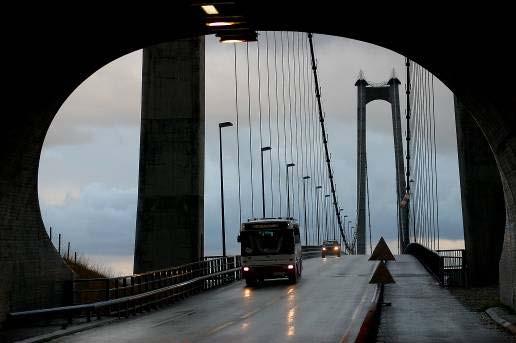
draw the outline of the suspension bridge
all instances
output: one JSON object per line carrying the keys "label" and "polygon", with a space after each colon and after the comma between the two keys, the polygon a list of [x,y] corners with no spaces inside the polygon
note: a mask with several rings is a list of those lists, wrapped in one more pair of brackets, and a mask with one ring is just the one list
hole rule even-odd
{"label": "suspension bridge", "polygon": [[[235,125],[238,175],[238,211],[240,223],[250,218],[296,218],[301,225],[304,256],[317,255],[322,240],[340,240],[346,253],[342,258],[306,258],[301,282],[290,286],[278,281],[264,287],[246,288],[238,281],[242,276],[241,256],[203,256],[204,100],[203,37],[182,39],[144,49],[140,165],[134,275],[98,280],[75,280],[42,230],[34,240],[29,234],[14,233],[13,227],[37,230],[42,219],[32,205],[24,206],[13,197],[32,199],[31,191],[20,192],[16,184],[33,184],[30,175],[21,174],[30,181],[10,180],[17,163],[2,166],[2,192],[9,203],[0,229],[10,239],[0,240],[8,272],[2,274],[0,320],[8,328],[28,320],[64,319],[67,325],[83,321],[82,332],[56,339],[63,341],[138,340],[247,341],[361,341],[377,330],[379,341],[509,341],[508,336],[478,324],[478,318],[452,297],[444,287],[482,280],[478,248],[472,252],[440,250],[434,76],[413,60],[406,58],[405,108],[406,132],[402,133],[400,82],[394,73],[386,82],[372,83],[360,72],[357,82],[357,167],[356,208],[346,210],[357,214],[352,228],[346,220],[338,197],[351,189],[336,188],[339,177],[332,160],[337,150],[327,132],[327,121],[313,35],[296,31],[253,31],[246,27],[248,11],[230,15],[241,30],[207,29],[224,40],[244,40],[234,45],[233,67],[235,113],[234,121],[219,123],[221,175],[223,169],[223,145],[222,132]],[[374,227],[369,221],[369,195],[366,142],[366,103],[380,99],[391,103],[396,175],[392,197],[396,210],[399,254],[386,264],[385,251],[379,261],[368,261],[366,245]],[[5,159],[7,163],[31,147],[38,151],[40,145],[19,143],[29,136],[21,134],[18,139],[8,135],[18,148]],[[515,301],[508,294],[512,281],[501,275],[501,299],[510,306]],[[501,172],[510,171],[511,162],[502,146],[513,141],[496,146],[497,159],[505,162]],[[510,266],[506,247],[499,266],[512,276]],[[218,22],[208,14],[197,14],[202,25]],[[38,129],[42,119],[36,123],[21,121],[26,132]],[[456,120],[466,126],[466,110],[462,109]],[[461,181],[468,185],[470,175],[462,168]],[[466,273],[467,260],[476,268],[473,274]],[[504,188],[512,187],[512,179],[505,177]],[[224,204],[224,181],[221,176],[221,199]],[[216,4],[217,8],[232,8],[233,4]],[[482,115],[475,116],[479,125],[485,124]],[[107,321],[115,322],[100,328],[94,327]],[[463,159],[463,166],[471,166],[471,160]],[[225,226],[223,207],[220,226]],[[258,101],[258,107],[251,106],[251,99]],[[189,10],[201,12],[198,5]],[[371,253],[375,244],[369,239]]]}

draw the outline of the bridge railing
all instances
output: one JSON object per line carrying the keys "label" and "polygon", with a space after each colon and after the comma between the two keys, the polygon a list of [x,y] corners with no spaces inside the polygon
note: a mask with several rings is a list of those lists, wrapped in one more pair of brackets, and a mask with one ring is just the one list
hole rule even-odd
{"label": "bridge railing", "polygon": [[452,250],[436,250],[440,257],[441,261],[441,277],[440,277],[442,285],[447,287],[450,286],[468,287],[468,270],[465,255],[465,249],[454,249]]}
{"label": "bridge railing", "polygon": [[[209,256],[200,261],[182,265],[175,267],[138,274],[108,278],[76,279],[72,281],[72,289],[73,299],[69,305],[85,304],[116,299],[143,293],[190,280],[194,278],[228,270],[240,266],[240,256],[234,256],[226,257],[218,256]],[[207,279],[198,285],[202,289],[208,289],[240,278],[235,271],[234,275],[228,275],[211,279]]]}
{"label": "bridge railing", "polygon": [[467,265],[464,253],[464,249],[446,250],[441,250],[433,251],[417,243],[411,243],[406,248],[405,253],[415,256],[425,267],[439,282],[442,287],[468,287],[467,272]]}
{"label": "bridge railing", "polygon": [[130,313],[134,313],[156,307],[162,304],[170,303],[201,291],[221,286],[234,281],[241,279],[241,256],[231,256],[229,257],[208,257],[201,261],[166,269],[135,275],[102,279],[82,279],[74,280],[74,285],[80,285],[74,295],[74,304],[67,306],[9,313],[9,323],[15,325],[22,324],[28,320],[37,319],[66,318],[70,324],[74,317],[85,317],[89,321],[94,313],[99,319],[103,315],[129,316]]}

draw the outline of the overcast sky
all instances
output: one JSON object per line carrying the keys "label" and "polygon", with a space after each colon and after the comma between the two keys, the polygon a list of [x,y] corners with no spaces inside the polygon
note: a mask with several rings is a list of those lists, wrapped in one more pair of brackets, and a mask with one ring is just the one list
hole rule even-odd
{"label": "overcast sky", "polygon": [[[39,191],[41,210],[46,227],[63,234],[63,240],[95,262],[109,265],[114,273],[131,273],[136,214],[140,119],[142,51],[136,51],[112,62],[96,72],[73,92],[58,112],[47,134],[40,162]],[[394,68],[401,82],[400,91],[403,115],[404,111],[404,58],[396,53],[370,44],[343,38],[315,35],[314,40],[330,145],[339,199],[344,210],[353,220],[356,206],[356,89],[354,85],[359,71],[363,70],[367,80],[377,83],[389,79]],[[205,254],[220,254],[220,200],[218,156],[218,121],[235,121],[234,45],[219,44],[213,35],[206,39],[206,137],[205,160],[206,175],[205,182]],[[371,215],[373,242],[382,236],[393,243],[396,239],[396,207],[393,140],[390,104],[376,100],[367,106],[367,144]],[[463,238],[452,92],[436,79],[435,83],[439,209],[442,247],[463,246]],[[224,166],[228,253],[238,253],[239,246],[235,238],[239,229],[236,132],[235,127],[224,129]],[[251,216],[248,122],[246,45],[237,45],[237,56],[240,126],[241,142],[242,207],[244,220]],[[256,42],[249,45],[250,65],[251,107],[255,217],[260,214],[261,194],[259,182],[259,121],[257,57]],[[260,34],[261,79],[263,123],[268,130],[266,87],[266,36]],[[272,151],[273,171],[277,171],[277,153],[273,120]],[[268,33],[270,69],[273,62],[273,35]],[[270,216],[271,199],[268,191],[267,210]],[[266,184],[270,185],[270,172],[266,172]],[[264,141],[268,143],[268,131],[264,130]],[[274,119],[275,102],[273,98],[271,104]],[[278,215],[277,194],[274,215]],[[265,168],[269,171],[270,165],[266,157]],[[277,183],[277,174],[273,174],[273,183]],[[279,33],[276,38],[279,45]]]}

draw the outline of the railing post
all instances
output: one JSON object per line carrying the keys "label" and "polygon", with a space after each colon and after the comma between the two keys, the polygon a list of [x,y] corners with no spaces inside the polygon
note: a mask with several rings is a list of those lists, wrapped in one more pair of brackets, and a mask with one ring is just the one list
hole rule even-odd
{"label": "railing post", "polygon": [[73,305],[74,303],[74,280],[67,280],[65,281],[64,282],[64,304],[69,305]]}
{"label": "railing post", "polygon": [[439,278],[440,284],[441,286],[445,286],[445,282],[444,277],[445,277],[444,268],[444,257],[440,256],[439,257]]}
{"label": "railing post", "polygon": [[461,250],[462,258],[462,265],[463,283],[463,287],[467,288],[468,286],[469,288],[469,271],[468,264],[466,258],[465,250],[463,249]]}
{"label": "railing post", "polygon": [[111,279],[107,278],[105,280],[105,300],[110,300],[110,280]]}

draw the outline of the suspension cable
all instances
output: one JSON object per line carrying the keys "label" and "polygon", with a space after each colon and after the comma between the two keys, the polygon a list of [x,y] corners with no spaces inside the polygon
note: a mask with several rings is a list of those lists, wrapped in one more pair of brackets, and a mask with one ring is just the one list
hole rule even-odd
{"label": "suspension cable", "polygon": [[[308,36],[310,45],[310,49],[314,79],[316,95],[317,102],[319,113],[319,118],[321,125],[321,131],[323,138],[325,156],[327,165],[327,169],[333,200],[335,215],[337,215],[339,208],[337,200],[336,195],[332,171],[331,167],[331,163],[327,145],[328,141],[325,127],[324,122],[319,84],[317,72],[317,66],[315,62],[314,50],[313,45],[312,34],[308,32]],[[348,244],[345,233],[343,230],[341,221],[340,216],[337,216],[339,228],[342,237],[346,248],[351,254],[350,246]]]}

